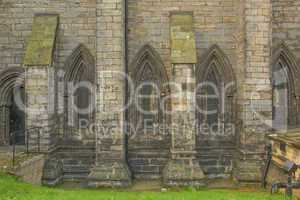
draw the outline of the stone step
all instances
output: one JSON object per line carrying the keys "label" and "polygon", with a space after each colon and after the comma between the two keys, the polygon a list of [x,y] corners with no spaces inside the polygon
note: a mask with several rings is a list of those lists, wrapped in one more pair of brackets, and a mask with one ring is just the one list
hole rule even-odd
{"label": "stone step", "polygon": [[68,165],[90,165],[94,163],[95,162],[94,159],[86,158],[81,158],[71,157],[73,158],[69,157],[71,158],[63,158],[62,160],[63,164]]}
{"label": "stone step", "polygon": [[152,172],[151,173],[147,173],[143,172],[143,173],[136,172],[135,174],[134,172],[134,179],[137,180],[159,180],[163,178],[161,177],[163,177],[161,173],[156,173],[156,174]]}
{"label": "stone step", "polygon": [[168,158],[170,153],[169,153],[168,149],[167,151],[162,150],[156,151],[158,150],[153,151],[149,150],[144,150],[145,149],[141,150],[129,150],[128,153],[128,157],[133,158],[137,157],[152,158]]}
{"label": "stone step", "polygon": [[128,155],[128,157],[129,165],[135,179],[156,180],[162,178],[162,172],[169,159],[169,154],[170,156],[169,150],[155,149],[141,149],[137,150],[129,150]]}
{"label": "stone step", "polygon": [[141,179],[133,181],[133,185],[129,190],[129,191],[138,192],[161,192],[162,188],[164,188],[161,180],[145,180],[141,178]]}
{"label": "stone step", "polygon": [[233,162],[234,148],[228,147],[224,146],[226,147],[219,147],[214,149],[206,148],[199,148],[198,151],[197,158],[199,159],[199,163],[202,168],[204,172],[208,177],[209,178],[226,178],[231,176],[233,167]]}
{"label": "stone step", "polygon": [[64,164],[63,166],[64,172],[85,172],[90,171],[91,165],[68,165]]}
{"label": "stone step", "polygon": [[61,146],[57,154],[58,157],[62,159],[63,164],[64,180],[67,181],[80,181],[85,180],[90,172],[91,169],[95,162],[95,147],[90,145],[88,146],[80,144],[72,144]]}
{"label": "stone step", "polygon": [[65,173],[63,177],[64,179],[64,181],[82,181],[86,180],[86,179],[89,174],[89,172],[84,173],[84,172],[80,173]]}
{"label": "stone step", "polygon": [[83,150],[77,149],[60,149],[59,152],[59,154],[64,155],[64,154],[69,155],[75,154],[76,155],[93,155],[95,154],[95,150],[89,150],[81,149]]}

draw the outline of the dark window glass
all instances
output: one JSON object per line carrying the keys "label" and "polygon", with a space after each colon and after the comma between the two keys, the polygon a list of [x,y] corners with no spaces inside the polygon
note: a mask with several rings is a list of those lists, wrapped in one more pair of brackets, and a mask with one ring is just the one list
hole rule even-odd
{"label": "dark window glass", "polygon": [[218,88],[219,86],[215,76],[214,73],[210,73],[207,79],[207,83],[210,84],[204,89],[206,90],[205,92],[207,96],[206,102],[206,110],[207,112],[206,117],[206,121],[209,126],[214,128],[215,130],[218,124],[219,106],[219,101]]}
{"label": "dark window glass", "polygon": [[22,145],[20,144],[25,144],[25,115],[23,110],[18,106],[21,106],[24,102],[24,87],[20,87],[15,89],[15,93],[11,95],[11,103],[9,117],[10,115],[10,126],[9,130],[12,137],[11,138],[11,143],[15,142],[17,144]]}
{"label": "dark window glass", "polygon": [[273,72],[273,128],[276,130],[283,130],[287,129],[288,123],[288,84],[287,73],[286,71],[280,63],[278,63]]}
{"label": "dark window glass", "polygon": [[144,81],[146,82],[143,82],[140,90],[139,99],[139,106],[140,110],[139,111],[140,115],[140,119],[142,119],[143,127],[147,129],[147,130],[152,129],[156,121],[157,111],[157,107],[158,101],[157,97],[154,83],[148,82]]}

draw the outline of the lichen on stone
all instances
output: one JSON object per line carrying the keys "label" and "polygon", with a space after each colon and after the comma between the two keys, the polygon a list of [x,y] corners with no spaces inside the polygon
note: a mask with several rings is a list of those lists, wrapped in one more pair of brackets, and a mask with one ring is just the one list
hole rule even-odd
{"label": "lichen on stone", "polygon": [[170,27],[171,41],[171,60],[173,64],[186,63],[191,63],[189,64],[197,63],[196,44],[195,35],[193,25],[193,17],[192,13],[188,12],[176,12],[171,14],[171,23]]}
{"label": "lichen on stone", "polygon": [[37,66],[44,65],[50,65],[52,62],[53,53],[58,25],[58,15],[44,14],[46,15],[36,15],[34,18],[32,28],[32,32],[28,42],[24,60],[24,66],[37,65]]}

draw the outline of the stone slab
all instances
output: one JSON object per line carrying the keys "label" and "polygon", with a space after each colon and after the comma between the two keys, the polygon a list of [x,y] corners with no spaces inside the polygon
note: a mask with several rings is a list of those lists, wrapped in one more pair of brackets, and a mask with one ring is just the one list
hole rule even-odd
{"label": "stone slab", "polygon": [[171,43],[171,61],[173,64],[186,63],[193,64],[197,63],[196,43],[194,30],[193,25],[193,14],[190,12],[175,12],[171,13],[170,25]]}
{"label": "stone slab", "polygon": [[34,18],[32,28],[32,32],[28,42],[26,51],[24,59],[24,66],[41,66],[50,65],[52,62],[53,53],[54,49],[56,35],[58,27],[58,15],[48,14],[41,15],[36,15]]}

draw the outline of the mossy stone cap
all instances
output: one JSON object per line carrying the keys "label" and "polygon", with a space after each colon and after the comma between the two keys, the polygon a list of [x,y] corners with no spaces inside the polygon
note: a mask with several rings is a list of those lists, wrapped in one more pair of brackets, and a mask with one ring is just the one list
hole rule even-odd
{"label": "mossy stone cap", "polygon": [[193,64],[197,63],[196,44],[195,35],[193,25],[193,13],[191,12],[174,12],[172,13],[171,14],[170,24],[171,44],[171,60],[173,64]]}
{"label": "mossy stone cap", "polygon": [[52,62],[53,53],[58,25],[58,15],[52,14],[40,14],[35,16],[33,22],[32,28],[32,32],[28,42],[23,64],[26,66],[30,66],[34,65],[37,66],[50,65]]}

